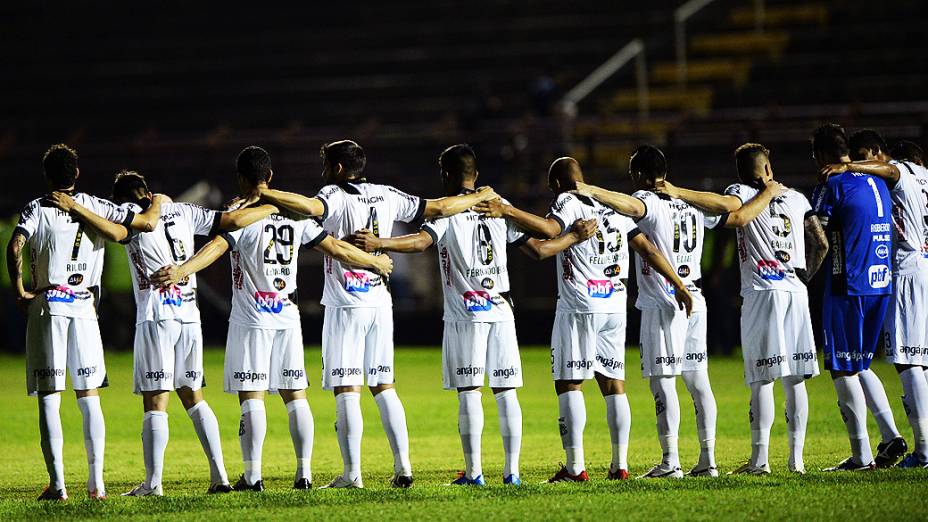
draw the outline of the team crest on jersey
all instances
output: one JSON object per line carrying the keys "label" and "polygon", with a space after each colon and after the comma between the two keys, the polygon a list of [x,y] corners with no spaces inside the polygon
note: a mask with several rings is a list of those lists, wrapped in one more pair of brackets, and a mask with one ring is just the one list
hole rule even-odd
{"label": "team crest on jersey", "polygon": [[762,279],[772,281],[776,281],[783,280],[786,275],[785,271],[777,260],[760,260],[757,264],[757,270]]}
{"label": "team crest on jersey", "polygon": [[614,264],[607,267],[603,270],[604,275],[609,278],[616,277],[620,275],[622,271],[621,266],[617,264]]}
{"label": "team crest on jersey", "polygon": [[691,271],[690,267],[687,265],[680,265],[682,266],[678,267],[677,272],[680,277],[687,277],[690,275]]}
{"label": "team crest on jersey", "polygon": [[183,301],[181,290],[175,286],[170,286],[172,287],[159,289],[159,297],[162,305],[179,307],[182,305]]}
{"label": "team crest on jersey", "polygon": [[286,281],[280,278],[275,278],[273,282],[274,287],[279,291],[284,289],[286,286]]}
{"label": "team crest on jersey", "polygon": [[784,263],[788,263],[791,259],[791,257],[789,253],[785,251],[781,250],[778,250],[775,252],[775,256],[778,261]]}
{"label": "team crest on jersey", "polygon": [[75,293],[69,288],[60,285],[46,291],[46,298],[47,302],[73,303],[75,300]]}
{"label": "team crest on jersey", "polygon": [[486,289],[491,289],[495,286],[495,282],[492,278],[486,277],[481,282],[481,286]]}
{"label": "team crest on jersey", "polygon": [[345,290],[350,293],[365,293],[370,291],[371,283],[369,275],[365,273],[347,271],[344,273],[345,281]]}
{"label": "team crest on jersey", "polygon": [[889,248],[886,244],[882,244],[876,247],[875,252],[876,256],[880,259],[885,259],[889,257]]}
{"label": "team crest on jersey", "polygon": [[274,292],[263,292],[257,291],[254,296],[255,300],[255,306],[257,311],[263,313],[270,313],[277,314],[282,311],[286,297]]}
{"label": "team crest on jersey", "polygon": [[72,286],[76,286],[81,284],[84,280],[84,276],[81,274],[72,274],[68,279],[68,284]]}
{"label": "team crest on jersey", "polygon": [[464,293],[463,297],[466,309],[471,312],[475,312],[488,311],[492,308],[493,302],[490,294],[485,291],[480,290],[476,291],[469,291]]}
{"label": "team crest on jersey", "polygon": [[609,298],[615,292],[615,288],[611,280],[588,280],[587,283],[588,295],[593,298]]}

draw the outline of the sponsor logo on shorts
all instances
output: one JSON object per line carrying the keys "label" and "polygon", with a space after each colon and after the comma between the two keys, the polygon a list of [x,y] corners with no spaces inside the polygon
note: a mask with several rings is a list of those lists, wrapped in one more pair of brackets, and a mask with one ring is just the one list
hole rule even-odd
{"label": "sponsor logo on shorts", "polygon": [[276,314],[282,311],[286,297],[274,292],[264,292],[256,291],[254,297],[256,310],[261,313],[272,313]]}
{"label": "sponsor logo on shorts", "polygon": [[565,365],[566,369],[577,369],[582,370],[591,369],[593,366],[593,360],[577,360],[575,361],[567,361]]}
{"label": "sponsor logo on shorts", "polygon": [[75,293],[69,288],[60,285],[46,291],[46,298],[47,302],[73,303],[75,300]]}
{"label": "sponsor logo on shorts", "polygon": [[707,359],[707,353],[703,352],[699,352],[697,353],[686,353],[684,358],[688,361],[694,361],[700,363]]}
{"label": "sponsor logo on shorts", "polygon": [[802,361],[806,362],[810,361],[814,361],[816,357],[814,351],[807,351],[809,352],[796,353],[792,355],[792,361]]}
{"label": "sponsor logo on shorts", "polygon": [[467,366],[465,367],[460,367],[456,368],[456,376],[474,376],[483,375],[485,372],[485,367]]}
{"label": "sponsor logo on shorts", "polygon": [[604,368],[610,370],[624,369],[625,366],[623,362],[610,357],[608,359],[600,355],[596,355],[596,361]]}
{"label": "sponsor logo on shorts", "polygon": [[145,372],[144,378],[150,380],[158,381],[162,381],[173,380],[173,374],[166,372],[163,369],[158,371],[149,371]]}
{"label": "sponsor logo on shorts", "polygon": [[866,354],[855,352],[840,351],[834,353],[834,358],[838,360],[849,361],[861,361],[872,360],[873,354],[870,353]]}
{"label": "sponsor logo on shorts", "polygon": [[33,371],[33,376],[38,378],[65,377],[65,369],[61,368],[44,368],[42,369],[38,369]]}
{"label": "sponsor logo on shorts", "polygon": [[202,375],[202,371],[193,370],[190,370],[186,371],[185,376],[188,379],[195,380],[200,379]]}
{"label": "sponsor logo on shorts", "polygon": [[98,369],[96,365],[90,366],[78,368],[76,372],[77,376],[82,377],[88,377],[96,373],[97,373]]}
{"label": "sponsor logo on shorts", "polygon": [[690,267],[687,265],[680,265],[682,266],[678,267],[677,272],[680,277],[687,277],[690,275],[691,271]]}
{"label": "sponsor logo on shorts", "polygon": [[263,381],[268,379],[267,374],[262,372],[246,371],[235,371],[232,376],[233,380],[237,380],[243,383],[247,381],[250,382]]}
{"label": "sponsor logo on shorts", "polygon": [[83,282],[84,278],[85,277],[81,274],[77,273],[69,276],[68,280],[68,284],[72,286],[76,286],[81,284]]}
{"label": "sponsor logo on shorts", "polygon": [[350,293],[365,293],[370,291],[371,282],[368,274],[360,272],[345,271],[344,275],[345,279],[345,290]]}
{"label": "sponsor logo on shorts", "polygon": [[619,276],[622,272],[620,264],[613,264],[603,269],[603,272],[606,277],[610,278]]}
{"label": "sponsor logo on shorts", "polygon": [[777,355],[777,356],[765,358],[757,359],[755,366],[758,368],[764,367],[765,368],[771,368],[775,366],[779,366],[786,358],[781,355]]}
{"label": "sponsor logo on shorts", "polygon": [[362,368],[354,368],[334,368],[330,370],[331,377],[336,377],[343,378],[353,376],[359,376],[363,375]]}
{"label": "sponsor logo on shorts", "polygon": [[659,356],[655,358],[655,365],[665,365],[674,366],[682,363],[683,358],[672,355],[670,356]]}
{"label": "sponsor logo on shorts", "polygon": [[286,286],[286,281],[280,278],[275,278],[273,282],[275,289],[279,291],[283,290]]}
{"label": "sponsor logo on shorts", "polygon": [[368,373],[373,376],[379,373],[391,373],[393,368],[389,366],[379,365],[380,366],[370,368]]}
{"label": "sponsor logo on shorts", "polygon": [[508,379],[514,377],[519,374],[519,369],[513,367],[501,369],[494,369],[492,373],[492,377],[500,377]]}
{"label": "sponsor logo on shorts", "polygon": [[486,289],[491,289],[495,286],[495,282],[492,278],[486,277],[481,282],[481,286]]}
{"label": "sponsor logo on shorts", "polygon": [[880,259],[885,259],[889,257],[889,248],[886,244],[881,244],[876,247],[875,252],[876,256]]}
{"label": "sponsor logo on shorts", "polygon": [[468,291],[463,294],[464,303],[467,311],[474,312],[488,311],[492,308],[493,302],[489,293],[482,290],[476,291]]}
{"label": "sponsor logo on shorts", "polygon": [[869,283],[872,288],[884,288],[889,286],[890,280],[890,268],[886,265],[874,265],[869,267],[868,273],[869,279]]}
{"label": "sponsor logo on shorts", "polygon": [[901,346],[897,348],[900,355],[914,356],[928,353],[928,349],[924,347],[916,346]]}
{"label": "sponsor logo on shorts", "polygon": [[281,376],[285,378],[299,379],[304,377],[305,373],[303,369],[281,369]]}
{"label": "sponsor logo on shorts", "polygon": [[173,286],[166,288],[160,288],[158,292],[160,301],[162,305],[179,307],[182,305],[183,301],[181,290],[177,286]]}
{"label": "sponsor logo on shorts", "polygon": [[786,273],[778,260],[761,260],[757,262],[756,268],[761,278],[765,280],[774,281],[784,280]]}
{"label": "sponsor logo on shorts", "polygon": [[615,288],[611,280],[588,280],[587,285],[588,295],[593,298],[609,298],[614,293]]}

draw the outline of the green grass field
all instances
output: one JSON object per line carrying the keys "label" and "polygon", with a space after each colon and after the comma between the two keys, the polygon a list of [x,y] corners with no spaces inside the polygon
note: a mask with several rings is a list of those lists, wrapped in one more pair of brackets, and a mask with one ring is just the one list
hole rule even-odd
{"label": "green grass field", "polygon": [[[107,427],[106,476],[109,499],[102,503],[85,500],[86,465],[79,412],[70,391],[63,402],[66,474],[71,500],[64,504],[35,502],[47,479],[39,445],[35,399],[25,396],[22,358],[0,357],[0,419],[0,520],[31,518],[91,518],[105,516],[136,519],[183,520],[230,518],[273,519],[296,516],[329,520],[381,520],[437,517],[446,520],[513,519],[645,519],[668,517],[697,519],[740,518],[798,518],[911,519],[924,517],[925,470],[890,470],[853,474],[826,474],[815,471],[847,457],[848,444],[835,402],[835,393],[826,375],[809,383],[810,416],[805,459],[809,475],[796,477],[786,472],[787,446],[781,389],[777,388],[778,412],[772,435],[771,476],[616,483],[604,480],[611,454],[604,404],[593,383],[586,388],[588,420],[585,436],[587,468],[593,480],[587,484],[541,485],[563,459],[557,424],[557,404],[550,378],[548,350],[523,349],[525,387],[520,391],[525,433],[522,452],[522,489],[501,486],[502,452],[492,394],[485,393],[484,471],[490,485],[483,489],[444,487],[464,465],[456,428],[457,406],[455,394],[441,390],[439,349],[407,349],[396,352],[398,389],[407,411],[416,484],[412,490],[389,490],[392,460],[373,400],[367,395],[362,401],[366,425],[363,445],[365,490],[333,490],[291,491],[293,459],[285,409],[276,396],[268,399],[268,436],[264,448],[265,492],[207,496],[208,467],[191,425],[176,396],[169,410],[171,437],[166,456],[163,498],[123,498],[118,495],[144,479],[140,439],[141,399],[131,394],[131,353],[112,353],[106,358],[111,386],[102,393]],[[742,380],[741,359],[711,359],[710,370],[719,408],[717,454],[722,474],[740,464],[751,452],[747,412],[749,393]],[[334,429],[334,398],[317,387],[321,355],[316,347],[305,354],[312,385],[309,399],[315,417],[314,482],[321,486],[342,470]],[[633,415],[630,461],[632,475],[643,473],[660,458],[652,399],[638,372],[637,351],[628,352],[628,389]],[[233,481],[242,470],[237,437],[239,410],[236,398],[221,392],[222,352],[214,349],[206,355],[207,398],[220,420],[228,472]],[[678,384],[682,406],[681,453],[684,468],[693,465],[698,454],[693,414],[682,383]],[[912,440],[899,399],[900,385],[891,368],[879,362],[875,369],[883,377],[902,433]],[[870,434],[875,446],[879,434],[871,421]]]}

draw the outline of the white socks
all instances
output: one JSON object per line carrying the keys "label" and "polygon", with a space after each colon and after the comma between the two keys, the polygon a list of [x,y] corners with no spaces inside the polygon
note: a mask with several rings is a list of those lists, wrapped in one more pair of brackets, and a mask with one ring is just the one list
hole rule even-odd
{"label": "white socks", "polygon": [[874,462],[869,442],[866,424],[866,417],[867,407],[862,386],[856,374],[852,376],[843,376],[834,378],[834,386],[836,390],[839,404],[848,432],[853,457],[859,464],[866,465]]}
{"label": "white socks", "polygon": [[89,492],[95,492],[100,496],[105,495],[105,489],[103,479],[104,451],[105,443],[105,426],[99,396],[89,396],[76,399],[83,418],[83,431],[89,470],[87,488]]}
{"label": "white socks", "polygon": [[903,400],[914,437],[914,451],[921,456],[923,461],[928,459],[928,443],[926,439],[928,435],[928,381],[922,368],[916,366],[905,370],[899,373],[903,388],[904,395]]}
{"label": "white socks", "polygon": [[363,430],[363,419],[360,406],[360,392],[345,392],[335,396],[336,402],[336,431],[344,465],[343,477],[351,482],[361,477],[361,442]]}
{"label": "white socks", "polygon": [[481,392],[476,390],[458,392],[459,404],[458,426],[464,454],[465,464],[465,473],[467,478],[473,479],[482,474],[481,459],[481,437],[484,425],[484,417],[481,399]]}
{"label": "white socks", "polygon": [[242,402],[241,407],[242,412],[239,433],[240,443],[244,467],[244,477],[247,485],[253,485],[262,478],[261,471],[261,465],[263,446],[267,428],[265,405],[263,400],[255,399],[250,399]]}
{"label": "white socks", "polygon": [[696,422],[701,451],[697,467],[702,468],[716,466],[714,451],[715,446],[717,415],[717,405],[711,387],[707,370],[699,370],[697,371],[686,371],[682,373],[682,378],[693,400],[696,412]]}
{"label": "white socks", "polygon": [[662,377],[653,375],[650,379],[650,388],[655,400],[658,435],[663,452],[662,463],[675,467],[680,467],[678,448],[678,435],[680,416],[680,408],[675,386],[676,380],[674,376]]}
{"label": "white socks", "polygon": [[38,397],[39,411],[39,426],[42,450],[49,478],[49,487],[54,490],[65,490],[63,463],[63,430],[60,415],[61,393],[53,393]]}
{"label": "white socks", "polygon": [[289,429],[294,448],[297,463],[294,481],[304,478],[312,482],[311,467],[311,461],[314,433],[314,421],[307,399],[296,399],[286,403],[289,420]]}
{"label": "white socks", "polygon": [[559,410],[559,421],[562,444],[566,454],[566,466],[569,473],[575,475],[584,470],[583,433],[586,421],[586,413],[583,392],[578,390],[565,392],[558,396]]}
{"label": "white socks", "polygon": [[512,389],[495,394],[497,404],[500,428],[505,456],[503,475],[504,479],[511,475],[519,476],[519,461],[522,437],[522,413],[516,390]]}
{"label": "white socks", "polygon": [[751,427],[752,451],[750,465],[757,467],[762,467],[768,464],[770,431],[774,421],[774,410],[773,381],[760,381],[751,383],[750,421]]}
{"label": "white socks", "polygon": [[789,463],[795,469],[804,469],[803,452],[808,416],[808,397],[804,378],[797,376],[782,377],[782,381],[786,400],[786,418],[789,437],[789,446],[790,450]]}
{"label": "white socks", "polygon": [[623,393],[605,396],[607,420],[609,428],[612,447],[612,459],[610,471],[617,471],[621,469],[628,470],[627,458],[629,438],[631,423],[631,414],[627,395]]}
{"label": "white socks", "polygon": [[882,442],[888,442],[893,439],[901,436],[895,424],[891,407],[884,388],[881,381],[872,370],[868,369],[857,374],[861,386],[866,399],[866,406],[872,413],[880,430]]}
{"label": "white socks", "polygon": [[151,490],[161,485],[163,473],[164,454],[169,438],[168,413],[161,411],[146,411],[143,417],[142,434],[143,455],[146,471],[145,486]]}
{"label": "white socks", "polygon": [[409,456],[409,442],[405,411],[395,389],[390,388],[378,393],[374,398],[380,412],[382,424],[394,455],[394,472],[403,476],[411,476],[412,472]]}
{"label": "white socks", "polygon": [[199,402],[186,411],[191,420],[199,440],[208,459],[212,485],[225,484],[230,483],[225,469],[218,423],[216,416],[205,400]]}

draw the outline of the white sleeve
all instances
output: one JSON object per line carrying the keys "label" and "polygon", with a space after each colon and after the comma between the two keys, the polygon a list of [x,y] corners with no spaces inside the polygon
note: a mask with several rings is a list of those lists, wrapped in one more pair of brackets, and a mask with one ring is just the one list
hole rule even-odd
{"label": "white sleeve", "polygon": [[110,201],[92,196],[89,196],[86,200],[89,210],[109,221],[121,224],[129,228],[136,213],[131,211],[128,206],[118,206]]}
{"label": "white sleeve", "polygon": [[323,241],[327,235],[327,234],[319,224],[313,218],[309,218],[299,221],[303,226],[302,232],[300,240],[300,244],[309,248],[313,248]]}
{"label": "white sleeve", "polygon": [[213,235],[219,232],[222,213],[218,211],[207,209],[201,206],[189,203],[182,203],[178,205],[191,224],[195,235],[205,236],[209,235]]}
{"label": "white sleeve", "polygon": [[698,211],[703,214],[704,222],[704,227],[710,229],[714,229],[723,223],[723,217],[727,220],[728,214],[716,215],[708,214],[700,210]]}
{"label": "white sleeve", "polygon": [[909,191],[914,191],[916,192],[921,188],[916,185],[916,180],[914,174],[909,166],[904,162],[893,162],[900,174],[899,180],[897,182],[890,190],[892,193],[899,194],[905,193]]}
{"label": "white sleeve", "polygon": [[41,205],[39,200],[35,200],[26,205],[21,212],[19,220],[16,229],[25,235],[27,239],[31,238],[36,231],[38,224]]}
{"label": "white sleeve", "polygon": [[417,196],[413,196],[390,186],[385,186],[387,196],[391,198],[392,204],[396,211],[396,220],[409,223],[419,220],[424,215],[426,200]]}
{"label": "white sleeve", "polygon": [[327,220],[331,215],[340,215],[345,203],[345,193],[338,185],[329,185],[324,187],[314,196],[321,201],[324,207],[323,215],[319,218],[323,221]]}
{"label": "white sleeve", "polygon": [[438,244],[446,232],[451,220],[447,218],[441,218],[431,219],[427,221],[422,225],[421,229],[428,233],[431,237],[434,244]]}
{"label": "white sleeve", "polygon": [[659,212],[658,205],[660,205],[660,199],[658,195],[653,192],[640,190],[632,194],[632,196],[642,201],[645,207],[645,212],[643,216],[637,220],[638,225],[643,223],[648,227],[654,227],[656,224],[656,220]]}
{"label": "white sleeve", "polygon": [[552,205],[547,217],[555,219],[561,225],[561,231],[559,235],[563,235],[569,230],[571,225],[575,222],[577,218],[576,205],[579,204],[575,195],[568,193],[561,193],[555,200]]}
{"label": "white sleeve", "polygon": [[512,221],[506,220],[507,231],[507,243],[511,244],[515,246],[520,246],[526,242],[532,237],[521,229]]}
{"label": "white sleeve", "polygon": [[219,234],[228,244],[230,250],[236,250],[236,245],[240,239],[243,233],[244,229],[238,229],[238,230],[226,232],[223,232]]}
{"label": "white sleeve", "polygon": [[743,205],[752,198],[745,189],[745,186],[739,183],[734,184],[730,185],[724,190],[723,194],[725,195],[737,197],[740,201],[742,205]]}

